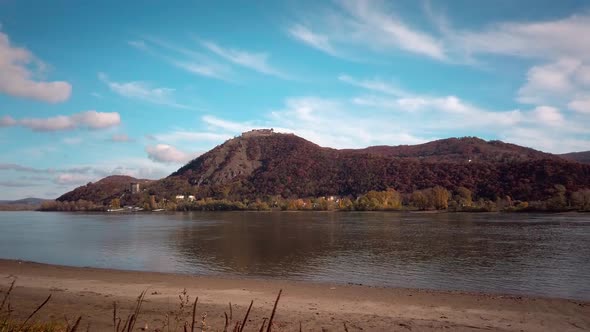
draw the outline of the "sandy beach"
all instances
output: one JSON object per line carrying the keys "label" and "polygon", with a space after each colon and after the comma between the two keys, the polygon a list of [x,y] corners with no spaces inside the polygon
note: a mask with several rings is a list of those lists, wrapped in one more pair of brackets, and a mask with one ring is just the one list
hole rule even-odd
{"label": "sandy beach", "polygon": [[581,331],[590,329],[590,303],[571,300],[404,289],[380,288],[363,286],[243,279],[231,279],[158,273],[69,267],[0,259],[0,299],[14,278],[17,284],[11,296],[11,304],[18,316],[25,317],[51,293],[52,299],[40,312],[37,319],[64,321],[64,316],[71,321],[81,315],[84,328],[90,324],[90,331],[112,330],[112,314],[113,302],[117,302],[122,315],[127,315],[134,307],[135,301],[140,292],[147,289],[146,299],[136,327],[153,331],[167,320],[166,313],[176,311],[179,305],[179,294],[185,289],[191,300],[198,296],[197,315],[199,323],[206,312],[206,330],[215,331],[222,330],[225,322],[224,312],[229,313],[229,302],[232,302],[233,321],[242,320],[251,299],[254,303],[245,330],[257,332],[263,319],[269,317],[278,291],[283,290],[275,320],[275,330],[288,331],[299,330],[300,322],[304,331],[344,331],[344,322],[350,331],[429,331],[445,329],[455,331]]}

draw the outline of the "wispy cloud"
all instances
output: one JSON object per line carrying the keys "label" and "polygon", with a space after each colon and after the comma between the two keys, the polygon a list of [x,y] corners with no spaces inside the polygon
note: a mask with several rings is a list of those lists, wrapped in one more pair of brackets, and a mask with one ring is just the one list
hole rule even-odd
{"label": "wispy cloud", "polygon": [[241,123],[233,121],[224,120],[213,116],[208,115],[202,117],[203,122],[213,127],[218,129],[222,129],[231,132],[243,132],[251,129],[251,125],[248,123]]}
{"label": "wispy cloud", "polygon": [[[265,115],[263,119],[238,122],[212,116],[205,116],[201,118],[203,124],[212,131],[235,135],[252,128],[273,128],[279,132],[291,132],[324,146],[340,148],[357,148],[375,145],[415,144],[439,138],[451,136],[470,136],[475,135],[490,139],[499,139],[529,146],[542,150],[556,153],[574,150],[590,146],[589,130],[558,108],[545,105],[527,109],[496,110],[479,106],[453,95],[429,95],[406,90],[396,85],[376,79],[356,78],[341,74],[339,81],[358,87],[361,94],[347,98],[326,98],[315,96],[304,96],[287,98],[282,106]],[[536,141],[530,139],[531,133],[536,133],[545,137]]]}
{"label": "wispy cloud", "polygon": [[590,100],[590,39],[590,15],[588,11],[574,14],[563,18],[521,22],[515,21],[494,23],[480,29],[454,29],[450,21],[441,15],[434,15],[431,7],[427,6],[427,11],[443,35],[443,40],[452,54],[459,59],[468,59],[489,55],[499,55],[523,58],[537,61],[542,59],[546,63],[533,65],[527,72],[523,86],[518,90],[516,98],[518,102],[542,107],[548,104],[577,112],[582,115],[590,113],[589,105],[585,101]]}
{"label": "wispy cloud", "polygon": [[295,24],[286,29],[291,37],[321,51],[333,56],[343,56],[338,53],[332,44],[328,36],[313,32],[310,28],[301,24]]}
{"label": "wispy cloud", "polygon": [[28,181],[21,181],[7,180],[5,181],[0,181],[0,187],[18,188],[23,187],[32,187],[36,186],[36,184],[32,182]]}
{"label": "wispy cloud", "polygon": [[210,41],[201,41],[202,45],[210,51],[214,53],[228,61],[240,66],[254,70],[263,74],[269,75],[285,79],[288,79],[288,76],[268,63],[269,55],[268,53],[259,53],[230,48],[226,48]]}
{"label": "wispy cloud", "polygon": [[151,36],[145,36],[139,40],[128,41],[128,44],[133,47],[148,54],[155,56],[174,66],[190,73],[205,77],[217,79],[229,82],[234,81],[234,75],[230,67],[213,60],[212,58],[200,52],[181,46],[169,41]]}
{"label": "wispy cloud", "polygon": [[42,72],[47,66],[26,49],[12,46],[7,34],[0,32],[0,93],[4,93],[11,96],[32,99],[52,103],[58,103],[67,100],[70,96],[72,88],[68,82],[62,81],[54,81],[50,82],[40,81],[33,79],[34,73],[30,70],[28,65],[33,64],[36,66],[37,70]]}
{"label": "wispy cloud", "polygon": [[49,131],[60,131],[71,130],[79,128],[93,129],[94,130],[105,129],[119,125],[122,121],[118,112],[99,112],[92,110],[77,113],[70,115],[61,115],[45,118],[24,118],[17,121],[11,117],[7,116],[1,119],[2,126],[20,126],[28,128],[34,131],[48,132]]}
{"label": "wispy cloud", "polygon": [[369,90],[396,96],[408,96],[412,95],[408,92],[392,83],[383,81],[378,79],[361,79],[361,80],[353,78],[347,75],[342,74],[338,76],[338,80],[349,84]]}
{"label": "wispy cloud", "polygon": [[[329,55],[340,56],[345,52],[353,54],[358,47],[363,47],[376,53],[389,54],[395,51],[399,51],[411,53],[442,61],[448,61],[447,53],[443,41],[439,38],[410,25],[404,21],[383,1],[353,0],[340,0],[335,2],[335,6],[320,10],[320,14],[306,15],[306,20],[312,24],[296,23],[287,29],[288,35],[310,46],[323,51]],[[322,27],[313,31],[309,26]]]}
{"label": "wispy cloud", "polygon": [[496,54],[516,56],[530,58],[555,59],[563,57],[571,57],[581,59],[590,60],[590,14],[582,13],[560,19],[532,22],[507,22],[493,24],[482,30],[453,31],[447,37],[450,42],[462,48],[464,52],[475,54]]}
{"label": "wispy cloud", "polygon": [[98,76],[101,81],[107,85],[112,92],[124,97],[149,103],[183,109],[195,109],[191,107],[177,102],[174,97],[175,89],[162,87],[152,87],[149,83],[140,81],[120,82],[111,81],[105,73],[99,73]]}

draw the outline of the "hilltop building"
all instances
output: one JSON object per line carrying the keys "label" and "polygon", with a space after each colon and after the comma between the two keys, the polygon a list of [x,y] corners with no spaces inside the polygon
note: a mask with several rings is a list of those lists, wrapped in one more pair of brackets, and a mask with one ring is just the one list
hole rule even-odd
{"label": "hilltop building", "polygon": [[265,136],[269,136],[275,133],[273,128],[270,129],[255,129],[245,132],[242,133],[242,137],[248,137]]}

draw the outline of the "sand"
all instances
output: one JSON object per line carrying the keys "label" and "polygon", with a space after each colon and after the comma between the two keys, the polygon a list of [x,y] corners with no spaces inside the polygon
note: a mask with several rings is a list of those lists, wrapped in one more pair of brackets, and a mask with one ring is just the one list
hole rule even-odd
{"label": "sand", "polygon": [[23,318],[51,293],[52,299],[39,313],[38,320],[73,320],[81,314],[83,331],[90,325],[90,331],[112,331],[112,314],[113,302],[117,302],[122,316],[126,316],[133,309],[135,301],[140,292],[147,289],[146,299],[136,327],[153,331],[167,322],[166,313],[178,311],[180,293],[185,288],[191,301],[198,295],[197,318],[200,325],[205,314],[206,331],[222,331],[225,321],[224,312],[230,313],[228,303],[232,302],[233,321],[242,319],[251,300],[255,301],[244,331],[258,331],[263,318],[270,316],[277,293],[283,290],[275,319],[274,331],[298,331],[300,322],[304,331],[344,331],[345,322],[349,331],[432,331],[436,330],[461,331],[577,331],[590,330],[590,303],[571,300],[408,289],[383,288],[349,285],[268,280],[237,279],[102,269],[69,267],[0,259],[0,301],[13,278],[18,281],[10,299],[16,314]]}

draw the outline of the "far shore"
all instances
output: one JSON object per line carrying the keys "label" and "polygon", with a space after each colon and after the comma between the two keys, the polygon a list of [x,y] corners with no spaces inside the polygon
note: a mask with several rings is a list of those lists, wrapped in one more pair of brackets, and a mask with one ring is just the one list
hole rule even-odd
{"label": "far shore", "polygon": [[147,289],[145,302],[136,327],[153,330],[164,322],[166,313],[177,309],[179,300],[178,295],[185,289],[192,300],[198,295],[197,315],[201,318],[205,312],[208,330],[223,330],[225,312],[229,313],[228,302],[232,303],[234,321],[243,317],[252,299],[254,302],[245,331],[257,331],[263,319],[269,317],[278,292],[283,290],[275,319],[275,331],[298,331],[300,322],[304,331],[315,330],[344,331],[345,322],[349,331],[432,331],[444,329],[455,331],[493,330],[498,331],[581,331],[590,329],[590,302],[524,296],[481,294],[410,289],[384,288],[362,286],[288,281],[224,278],[90,268],[70,267],[0,259],[0,301],[13,279],[17,281],[11,297],[11,304],[17,316],[24,318],[52,293],[51,301],[39,313],[38,319],[64,322],[64,315],[71,321],[81,315],[84,328],[90,323],[91,331],[112,330],[113,301],[117,301],[120,312],[130,313],[138,294]]}

